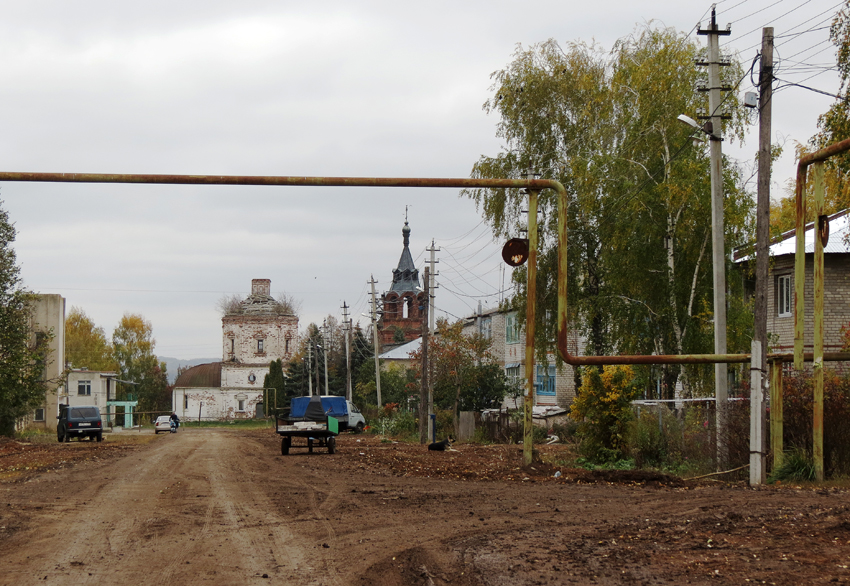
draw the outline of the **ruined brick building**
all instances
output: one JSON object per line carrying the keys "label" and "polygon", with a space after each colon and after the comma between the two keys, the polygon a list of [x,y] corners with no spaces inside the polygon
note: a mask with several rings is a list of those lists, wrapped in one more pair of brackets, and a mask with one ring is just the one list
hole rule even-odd
{"label": "ruined brick building", "polygon": [[263,382],[272,360],[280,359],[285,365],[292,357],[297,347],[298,317],[271,296],[271,283],[269,279],[253,279],[251,293],[245,300],[228,308],[222,318],[222,361],[194,366],[183,373],[176,379],[173,395],[173,409],[181,417],[212,419],[246,418],[255,416],[263,395]]}
{"label": "ruined brick building", "polygon": [[403,249],[397,268],[392,271],[393,277],[391,289],[382,295],[383,313],[379,320],[378,327],[382,349],[403,344],[421,336],[424,306],[427,302],[426,296],[419,284],[419,271],[415,266],[409,248],[409,242],[411,230],[406,220],[402,230],[403,240]]}

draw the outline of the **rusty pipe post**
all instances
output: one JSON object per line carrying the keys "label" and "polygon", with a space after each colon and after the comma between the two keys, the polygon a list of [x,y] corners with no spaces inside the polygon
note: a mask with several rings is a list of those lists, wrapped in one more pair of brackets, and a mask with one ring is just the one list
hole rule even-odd
{"label": "rusty pipe post", "polygon": [[824,161],[819,161],[814,164],[813,172],[814,180],[814,212],[815,218],[814,235],[814,330],[813,363],[814,385],[813,412],[813,456],[816,480],[823,481],[824,477],[823,446],[823,400],[824,366],[823,358],[824,350],[824,243],[820,228],[821,222],[826,220],[824,213]]}
{"label": "rusty pipe post", "polygon": [[794,278],[795,279],[794,316],[795,331],[794,338],[794,367],[799,370],[803,369],[804,335],[804,321],[805,311],[804,306],[805,260],[805,239],[806,211],[805,192],[807,176],[807,168],[814,163],[826,161],[830,157],[843,153],[850,150],[850,139],[846,139],[804,156],[798,162],[795,191],[795,229],[796,241]]}
{"label": "rusty pipe post", "polygon": [[782,463],[784,448],[783,438],[784,430],[783,401],[783,363],[781,359],[770,361],[770,434],[771,450],[773,453],[773,463],[772,470],[775,472]]}
{"label": "rusty pipe post", "polygon": [[803,370],[804,336],[804,318],[805,314],[804,303],[805,279],[805,226],[806,204],[803,192],[805,188],[808,167],[801,164],[798,165],[795,203],[795,259],[794,282],[794,367],[798,370]]}
{"label": "rusty pipe post", "polygon": [[528,189],[528,226],[529,254],[527,264],[527,295],[525,335],[526,333],[525,364],[527,383],[527,392],[524,398],[523,464],[531,465],[533,458],[533,408],[535,397],[534,347],[535,337],[537,264],[538,235],[537,214],[539,190]]}

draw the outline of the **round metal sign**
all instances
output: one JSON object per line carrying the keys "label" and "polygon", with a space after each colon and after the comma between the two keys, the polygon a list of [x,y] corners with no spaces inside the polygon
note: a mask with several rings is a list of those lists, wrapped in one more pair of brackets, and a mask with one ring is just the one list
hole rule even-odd
{"label": "round metal sign", "polygon": [[528,239],[514,238],[508,241],[504,246],[502,250],[502,255],[503,259],[508,265],[516,267],[522,265],[528,260],[529,252]]}

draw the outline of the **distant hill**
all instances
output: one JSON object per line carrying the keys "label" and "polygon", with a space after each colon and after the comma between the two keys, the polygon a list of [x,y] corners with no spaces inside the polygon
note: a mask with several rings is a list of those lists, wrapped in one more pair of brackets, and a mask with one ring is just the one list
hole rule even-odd
{"label": "distant hill", "polygon": [[185,360],[171,357],[158,356],[158,361],[167,363],[166,364],[168,383],[173,385],[176,380],[178,368],[182,366],[186,366],[190,367],[202,364],[220,361],[220,358],[201,358]]}

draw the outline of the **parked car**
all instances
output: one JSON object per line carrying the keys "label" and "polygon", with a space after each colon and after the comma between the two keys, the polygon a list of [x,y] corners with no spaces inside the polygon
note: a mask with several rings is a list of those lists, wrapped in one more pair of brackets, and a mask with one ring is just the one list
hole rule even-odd
{"label": "parked car", "polygon": [[[351,402],[340,396],[323,395],[319,398],[326,415],[334,417],[339,420],[339,430],[352,430],[356,433],[362,432],[366,425],[365,419],[357,407]],[[305,396],[291,398],[289,418],[295,420],[304,417],[311,397]]]}
{"label": "parked car", "polygon": [[154,425],[156,435],[161,431],[170,432],[171,426],[170,417],[167,415],[163,415],[156,418]]}
{"label": "parked car", "polygon": [[69,442],[72,437],[95,439],[99,442],[103,440],[103,427],[100,412],[98,406],[74,406],[60,405],[60,413],[57,418],[59,421],[57,427],[57,441],[62,442]]}

